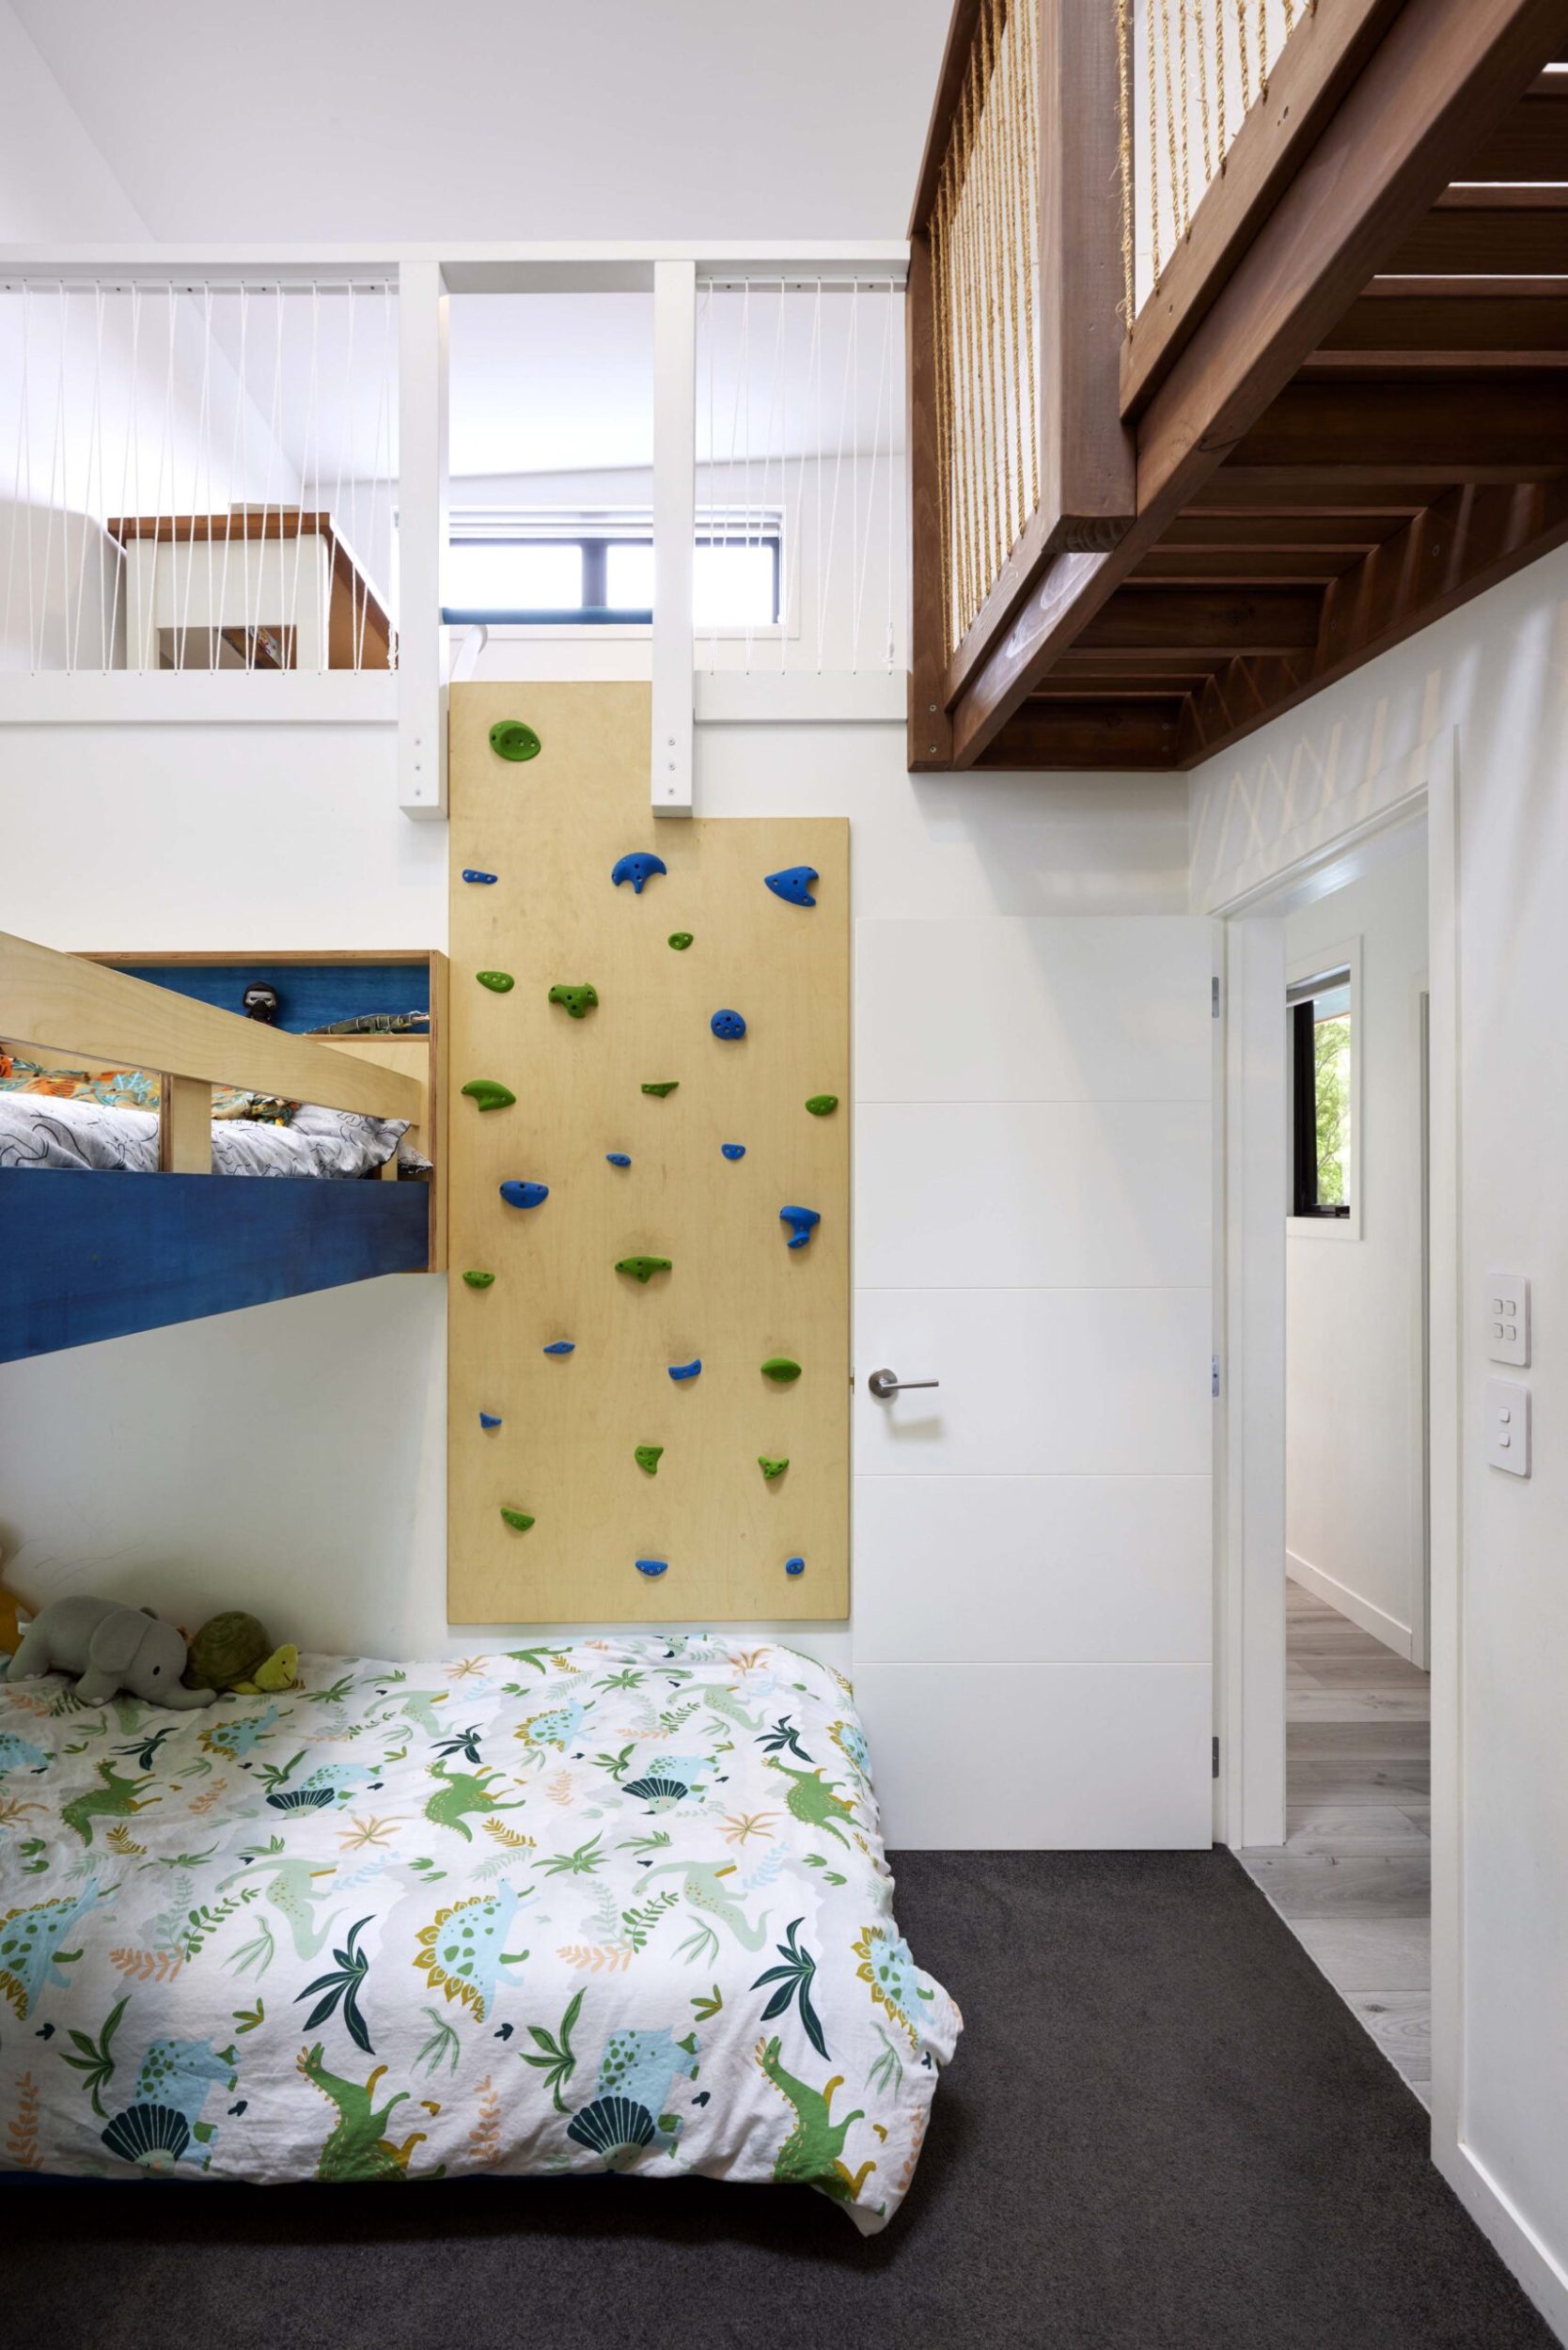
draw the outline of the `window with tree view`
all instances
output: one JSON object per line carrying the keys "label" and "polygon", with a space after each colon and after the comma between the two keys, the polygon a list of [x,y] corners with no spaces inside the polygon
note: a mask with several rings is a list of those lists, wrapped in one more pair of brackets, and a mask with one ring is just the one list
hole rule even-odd
{"label": "window with tree view", "polygon": [[1350,971],[1343,969],[1318,976],[1289,989],[1293,1084],[1293,1213],[1299,1217],[1347,1217],[1350,1212],[1353,1096],[1352,1080],[1353,1020]]}

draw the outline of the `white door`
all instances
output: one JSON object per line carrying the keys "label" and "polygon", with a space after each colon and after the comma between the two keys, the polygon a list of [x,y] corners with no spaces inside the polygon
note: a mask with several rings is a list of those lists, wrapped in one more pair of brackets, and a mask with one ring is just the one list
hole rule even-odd
{"label": "white door", "polygon": [[[871,1740],[888,1841],[895,1847],[1196,1847],[1211,1841],[1212,1078],[1214,925],[1187,917],[1001,916],[947,921],[862,919],[856,926],[855,1681]],[[876,1371],[941,1384],[877,1400],[869,1382]]]}

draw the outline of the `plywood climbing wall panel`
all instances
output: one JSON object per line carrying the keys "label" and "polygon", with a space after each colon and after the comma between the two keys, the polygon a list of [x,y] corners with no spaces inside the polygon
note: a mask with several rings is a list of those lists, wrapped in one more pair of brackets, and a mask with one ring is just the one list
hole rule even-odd
{"label": "plywood climbing wall panel", "polygon": [[[842,1618],[849,1605],[849,828],[842,820],[651,819],[648,797],[650,689],[635,683],[455,686],[450,698],[449,1619],[459,1623]],[[490,728],[513,719],[538,733],[539,754],[516,762],[492,749]],[[774,893],[764,876],[793,866],[817,869],[810,908]],[[646,853],[666,863],[640,889],[610,878],[619,859]],[[459,1089],[489,1078],[517,1097],[485,1111]],[[784,1206],[819,1213],[806,1246],[792,1250]],[[501,1183],[547,1185],[537,1207],[507,1205]],[[579,1017],[549,995],[555,986],[596,991]],[[633,1257],[670,1260],[644,1283],[615,1267]],[[779,1385],[760,1366],[778,1357],[800,1365],[800,1377]],[[714,1036],[718,1010],[744,1016],[744,1038]],[[637,1464],[637,1448],[663,1448],[652,1475]],[[696,1360],[701,1373],[677,1382],[668,1370]],[[510,976],[510,990],[485,985],[478,973]],[[790,1465],[767,1481],[759,1456]],[[805,1105],[839,1096],[825,1116]]]}

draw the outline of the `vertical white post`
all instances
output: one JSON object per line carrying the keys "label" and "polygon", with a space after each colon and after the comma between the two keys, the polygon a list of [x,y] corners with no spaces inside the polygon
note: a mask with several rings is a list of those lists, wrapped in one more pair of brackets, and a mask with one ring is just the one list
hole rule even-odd
{"label": "vertical white post", "polygon": [[653,546],[655,585],[651,656],[651,804],[654,816],[690,817],[693,807],[693,588],[696,478],[696,264],[660,261],[654,264],[654,385]]}
{"label": "vertical white post", "polygon": [[399,794],[401,809],[413,818],[444,818],[447,813],[448,632],[441,622],[447,539],[447,300],[439,263],[404,261],[399,270]]}

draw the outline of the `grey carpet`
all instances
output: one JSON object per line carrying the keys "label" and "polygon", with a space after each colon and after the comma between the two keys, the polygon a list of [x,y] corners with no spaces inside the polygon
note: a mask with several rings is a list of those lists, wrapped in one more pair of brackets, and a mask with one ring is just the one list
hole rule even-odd
{"label": "grey carpet", "polygon": [[1426,2115],[1228,1854],[1196,1856],[920,1854],[898,1861],[900,1916],[918,1955],[960,1998],[967,2029],[937,2099],[922,2165],[902,2213],[885,2235],[862,2241],[840,2212],[809,2192],[622,2181],[453,2183],[413,2188],[253,2190],[149,2185],[7,2192],[0,2271],[5,2338],[24,2350],[688,2350],[1030,2344],[1055,2350],[1549,2350],[1552,2339],[1429,2164]]}

